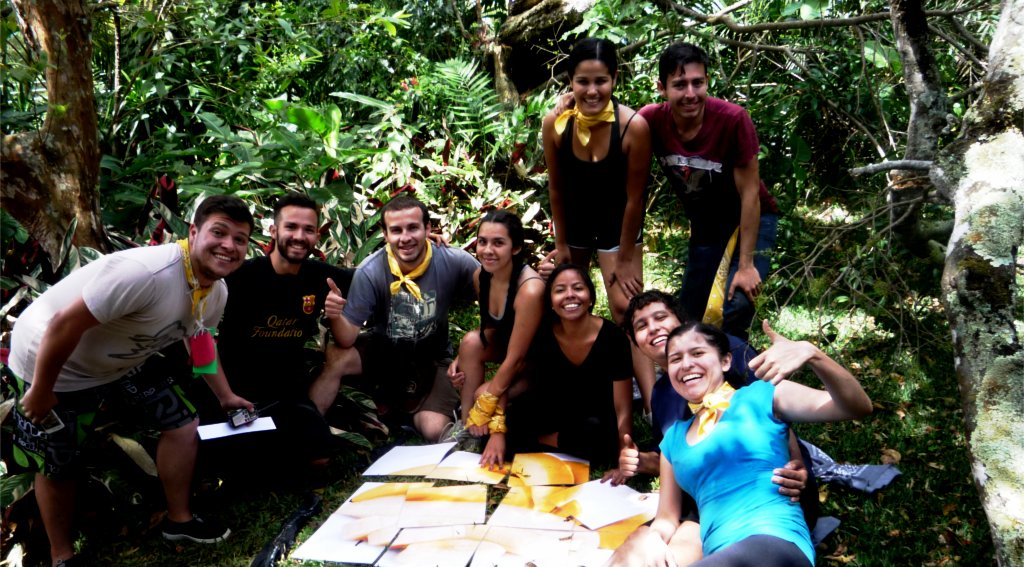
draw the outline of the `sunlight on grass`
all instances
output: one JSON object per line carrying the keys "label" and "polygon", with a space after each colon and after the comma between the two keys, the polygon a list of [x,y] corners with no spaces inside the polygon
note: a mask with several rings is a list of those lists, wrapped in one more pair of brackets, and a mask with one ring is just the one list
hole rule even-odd
{"label": "sunlight on grass", "polygon": [[830,226],[836,226],[853,222],[860,218],[837,204],[832,204],[827,206],[811,207],[801,205],[796,207],[795,212],[796,215],[811,223]]}
{"label": "sunlight on grass", "polygon": [[838,352],[854,340],[885,340],[891,338],[892,334],[880,329],[874,317],[859,309],[825,309],[817,310],[801,305],[789,305],[779,311],[777,318],[771,319],[772,326],[779,332],[793,339],[811,339],[825,349]]}

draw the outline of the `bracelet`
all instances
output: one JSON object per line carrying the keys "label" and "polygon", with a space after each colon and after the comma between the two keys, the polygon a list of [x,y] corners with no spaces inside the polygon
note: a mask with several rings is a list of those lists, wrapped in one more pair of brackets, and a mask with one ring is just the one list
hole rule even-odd
{"label": "bracelet", "polygon": [[489,422],[489,429],[490,433],[507,433],[507,428],[505,422],[505,411],[501,408],[497,408],[495,413],[491,418]]}
{"label": "bracelet", "polygon": [[474,405],[469,412],[468,423],[473,426],[480,426],[488,424],[496,409],[499,398],[487,391],[478,396]]}

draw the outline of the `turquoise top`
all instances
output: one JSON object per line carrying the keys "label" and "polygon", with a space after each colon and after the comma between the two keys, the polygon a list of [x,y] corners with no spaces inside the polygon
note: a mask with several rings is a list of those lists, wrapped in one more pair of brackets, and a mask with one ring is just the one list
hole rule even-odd
{"label": "turquoise top", "polygon": [[686,435],[693,418],[686,421],[679,420],[669,429],[660,446],[662,453],[674,467],[674,475],[678,485],[695,499],[699,512],[704,556],[708,556],[727,546],[753,535],[768,535],[778,537],[797,545],[814,565],[814,550],[801,507],[785,496],[778,493],[778,485],[772,483],[773,470],[789,461],[788,426],[773,415],[773,386],[766,382],[758,381],[737,391],[714,429],[706,438],[691,446],[686,442]]}

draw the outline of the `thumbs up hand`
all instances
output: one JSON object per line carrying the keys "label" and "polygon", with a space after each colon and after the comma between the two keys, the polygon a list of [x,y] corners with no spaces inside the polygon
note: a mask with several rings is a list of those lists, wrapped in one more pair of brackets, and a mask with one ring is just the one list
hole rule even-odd
{"label": "thumbs up hand", "polygon": [[617,486],[625,483],[627,479],[637,474],[640,460],[638,448],[632,440],[630,435],[626,434],[623,437],[623,443],[619,458],[619,468],[610,470],[606,472],[600,482],[609,482],[613,486]]}
{"label": "thumbs up hand", "polygon": [[329,288],[329,292],[326,297],[325,302],[325,316],[331,319],[341,317],[342,311],[346,303],[346,301],[335,281],[331,278],[327,278],[327,283]]}
{"label": "thumbs up hand", "polygon": [[764,333],[771,340],[771,346],[765,351],[750,361],[749,366],[760,379],[776,385],[801,368],[821,351],[807,341],[794,341],[780,335],[773,330],[767,320],[764,320],[762,325]]}

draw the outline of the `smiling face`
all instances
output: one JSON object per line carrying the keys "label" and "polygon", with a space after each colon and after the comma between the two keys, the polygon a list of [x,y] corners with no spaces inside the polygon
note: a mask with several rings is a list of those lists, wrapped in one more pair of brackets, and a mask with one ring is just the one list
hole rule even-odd
{"label": "smiling face", "polygon": [[202,226],[191,225],[189,233],[190,251],[190,261],[194,274],[201,286],[207,287],[239,268],[245,259],[250,231],[250,226],[244,222],[235,221],[223,213],[211,213],[203,222]]}
{"label": "smiling face", "polygon": [[567,269],[556,275],[551,288],[550,297],[552,309],[560,319],[568,321],[588,317],[595,298],[590,291],[589,287],[583,279],[581,274],[576,269]]}
{"label": "smiling face", "polygon": [[681,324],[676,314],[664,303],[660,301],[655,301],[635,311],[632,317],[632,329],[636,343],[643,354],[666,370],[667,366],[666,341],[669,334]]}
{"label": "smiling face", "polygon": [[668,101],[676,121],[681,125],[694,124],[702,119],[705,102],[707,98],[708,77],[704,66],[700,63],[687,63],[668,75],[666,83],[658,82],[658,89],[661,95]]}
{"label": "smiling face", "polygon": [[385,237],[401,267],[405,273],[412,270],[420,264],[426,252],[425,243],[430,226],[424,223],[422,211],[414,206],[414,208],[386,211],[383,216],[383,222],[385,229]]}
{"label": "smiling face", "polygon": [[611,98],[615,80],[606,64],[599,60],[584,60],[576,66],[572,79],[572,91],[576,106],[583,114],[591,116],[599,113],[606,107]]}
{"label": "smiling face", "polygon": [[272,255],[277,255],[290,264],[298,264],[310,255],[316,245],[318,239],[317,226],[317,213],[312,209],[296,206],[285,206],[281,210],[270,230],[271,236],[275,243]]}
{"label": "smiling face", "polygon": [[507,227],[501,223],[489,222],[482,222],[476,241],[476,254],[484,270],[493,273],[511,264],[514,255],[520,252],[520,248],[514,249]]}
{"label": "smiling face", "polygon": [[721,355],[716,347],[702,334],[691,330],[674,337],[667,344],[669,375],[672,385],[676,392],[690,402],[697,403],[703,400],[704,395],[717,389],[725,380],[724,373],[731,368],[731,354]]}

